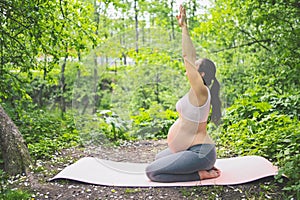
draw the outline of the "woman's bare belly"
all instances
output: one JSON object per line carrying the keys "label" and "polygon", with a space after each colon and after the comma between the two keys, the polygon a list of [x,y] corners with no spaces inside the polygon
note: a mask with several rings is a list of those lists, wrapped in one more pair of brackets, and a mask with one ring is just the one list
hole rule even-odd
{"label": "woman's bare belly", "polygon": [[168,146],[173,152],[177,152],[185,150],[194,145],[199,144],[213,144],[214,142],[209,136],[207,133],[206,128],[206,123],[200,123],[200,124],[188,121],[180,117],[176,121],[170,128],[168,133],[167,142],[168,142]]}

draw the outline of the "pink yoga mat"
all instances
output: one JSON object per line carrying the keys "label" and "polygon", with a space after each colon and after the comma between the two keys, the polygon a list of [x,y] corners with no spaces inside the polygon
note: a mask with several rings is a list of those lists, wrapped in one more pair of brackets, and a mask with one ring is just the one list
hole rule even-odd
{"label": "pink yoga mat", "polygon": [[221,170],[221,176],[217,178],[198,181],[185,182],[163,183],[153,182],[149,180],[145,174],[145,169],[148,164],[144,163],[139,163],[117,162],[89,157],[82,158],[73,164],[67,167],[50,180],[61,179],[68,179],[93,184],[111,186],[134,187],[157,187],[180,186],[214,185],[232,185],[244,183],[252,181],[269,176],[273,176],[277,174],[278,168],[266,159],[259,156],[245,156],[242,157],[218,159],[215,166]]}

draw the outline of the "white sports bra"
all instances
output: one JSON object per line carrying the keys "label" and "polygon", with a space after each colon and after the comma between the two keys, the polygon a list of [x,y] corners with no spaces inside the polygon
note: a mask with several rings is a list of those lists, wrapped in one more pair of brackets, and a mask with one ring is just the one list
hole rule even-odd
{"label": "white sports bra", "polygon": [[178,100],[176,104],[176,109],[179,114],[184,118],[190,121],[198,123],[205,122],[207,121],[210,109],[210,105],[211,97],[210,92],[208,86],[207,88],[208,92],[208,96],[207,100],[204,105],[200,106],[201,107],[195,106],[190,103],[188,93]]}

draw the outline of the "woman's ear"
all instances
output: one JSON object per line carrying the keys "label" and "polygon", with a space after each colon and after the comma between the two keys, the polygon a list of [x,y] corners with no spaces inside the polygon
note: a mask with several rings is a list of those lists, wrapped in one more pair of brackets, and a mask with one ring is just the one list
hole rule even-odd
{"label": "woman's ear", "polygon": [[204,77],[205,76],[205,72],[200,72],[201,77]]}

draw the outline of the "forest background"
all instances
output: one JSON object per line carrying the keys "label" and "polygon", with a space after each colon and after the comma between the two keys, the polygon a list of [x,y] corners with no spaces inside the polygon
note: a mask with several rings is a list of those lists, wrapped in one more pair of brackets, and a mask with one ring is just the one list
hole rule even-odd
{"label": "forest background", "polygon": [[[168,128],[176,119],[175,103],[188,89],[181,54],[181,34],[175,17],[178,12],[179,2],[172,0],[165,1],[143,0],[109,0],[105,1],[91,0],[34,0],[0,0],[1,43],[0,50],[0,101],[1,111],[9,116],[16,125],[27,145],[32,160],[51,158],[56,152],[72,146],[113,144],[118,145],[129,140],[166,138]],[[189,29],[199,57],[206,57],[214,61],[217,67],[217,77],[221,83],[222,115],[222,123],[218,126],[208,123],[209,131],[216,141],[220,158],[242,155],[262,155],[281,168],[277,180],[282,181],[281,175],[284,174],[290,178],[285,190],[299,195],[300,187],[300,128],[299,124],[300,110],[299,101],[300,47],[300,3],[295,0],[216,0],[211,3],[192,0],[183,2],[187,10]],[[1,162],[4,166],[9,153],[4,149],[5,142],[9,140],[10,133],[1,132]],[[2,179],[9,170],[4,167],[1,171]],[[1,121],[2,131],[5,123]]]}

